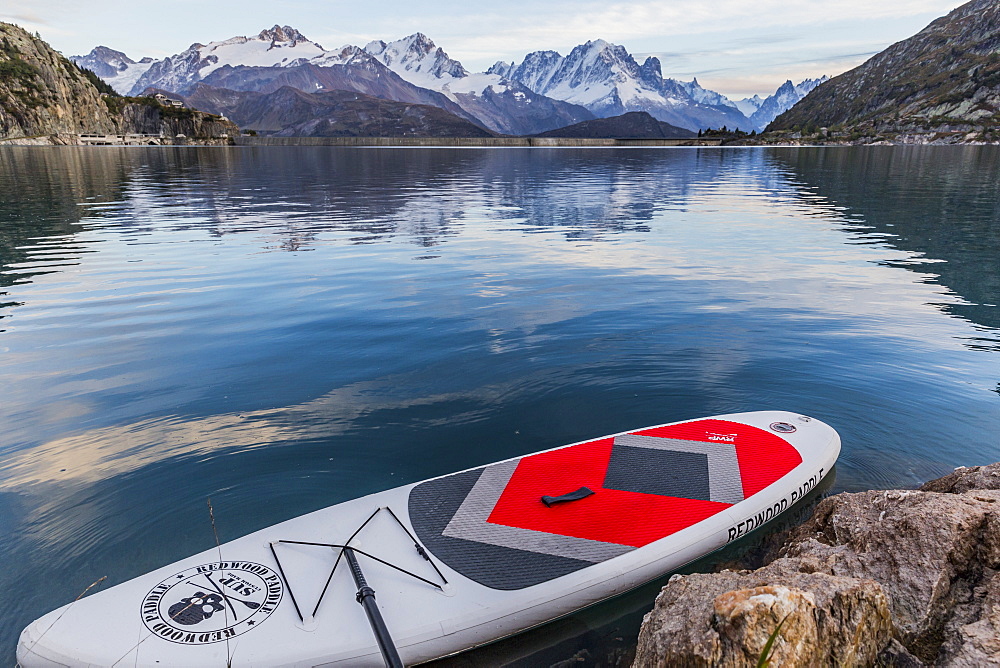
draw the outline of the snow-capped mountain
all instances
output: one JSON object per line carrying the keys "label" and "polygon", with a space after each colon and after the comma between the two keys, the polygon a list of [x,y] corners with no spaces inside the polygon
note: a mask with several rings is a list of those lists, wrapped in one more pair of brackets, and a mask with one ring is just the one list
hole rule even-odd
{"label": "snow-capped mountain", "polygon": [[275,26],[252,37],[236,37],[206,44],[196,43],[179,54],[143,64],[141,70],[123,54],[109,50],[96,55],[107,77],[113,71],[129,73],[109,77],[109,82],[122,94],[138,95],[149,88],[183,94],[199,83],[239,91],[273,92],[287,85],[310,93],[329,90],[346,90],[400,102],[434,105],[496,132],[519,135],[536,133],[594,118],[588,110],[573,104],[545,97],[516,82],[489,73],[472,74],[420,32],[392,43],[373,41],[364,49],[349,45],[329,51],[290,26]]}
{"label": "snow-capped mountain", "polygon": [[92,71],[112,86],[118,93],[125,94],[129,93],[137,80],[151,67],[154,62],[152,58],[146,57],[137,62],[128,57],[125,53],[102,46],[98,46],[85,56],[71,56],[70,59],[78,65]]}
{"label": "snow-capped mountain", "polygon": [[483,123],[488,129],[507,134],[534,134],[591,119],[595,117],[583,107],[540,95],[524,85],[497,73],[469,73],[459,61],[450,58],[447,53],[421,32],[392,42],[374,41],[367,44],[364,50],[404,79],[418,86],[441,92]]}
{"label": "snow-capped mountain", "polygon": [[293,67],[328,53],[322,46],[308,39],[294,28],[276,25],[269,30],[264,30],[254,37],[241,36],[206,44],[194,43],[184,52],[156,61],[136,82],[129,94],[135,95],[150,87],[178,91],[206,77],[214,71],[225,66],[272,67]]}
{"label": "snow-capped mountain", "polygon": [[677,82],[694,101],[702,104],[728,106],[739,109],[738,105],[727,97],[719,93],[703,88],[699,83],[695,77],[691,82]]}
{"label": "snow-capped mountain", "polygon": [[599,117],[615,116],[630,111],[646,111],[658,119],[682,127],[694,130],[707,127],[750,127],[750,121],[728,98],[703,88],[696,81],[684,82],[662,77],[660,61],[651,55],[640,66],[625,47],[594,39],[576,47],[565,57],[553,51],[539,51],[527,54],[520,64],[497,63],[487,72],[504,76],[521,83],[536,93],[584,106]]}
{"label": "snow-capped mountain", "polygon": [[146,57],[138,63],[121,52],[102,46],[72,60],[104,77],[120,94],[137,95],[150,88],[183,94],[199,83],[237,91],[275,92],[285,85],[307,92],[346,90],[393,101],[436,106],[495,132],[518,135],[535,134],[600,117],[610,117],[633,111],[646,111],[658,120],[691,130],[722,127],[760,130],[826,78],[785,84],[765,100],[756,96],[734,102],[719,93],[703,88],[696,79],[688,82],[663,77],[659,60],[648,56],[640,65],[625,48],[599,39],[577,46],[565,57],[554,51],[529,52],[520,63],[497,63],[484,73],[472,73],[421,32],[392,42],[372,41],[363,48],[350,45],[329,51],[292,27],[276,25],[251,37],[237,37],[205,44],[195,43],[181,53],[155,61]]}
{"label": "snow-capped mountain", "polygon": [[807,79],[795,85],[789,79],[777,89],[775,93],[761,101],[749,116],[754,128],[758,131],[762,131],[778,116],[789,109],[817,86],[828,80],[828,75],[815,79]]}
{"label": "snow-capped mountain", "polygon": [[182,93],[190,91],[197,83],[234,90],[270,93],[287,86],[309,93],[337,90],[354,92],[391,101],[436,106],[457,116],[478,124],[484,124],[442,93],[414,85],[404,80],[358,47],[346,47],[340,51],[298,65],[285,67],[259,67],[226,65],[216,69],[203,79],[180,89]]}
{"label": "snow-capped mountain", "polygon": [[751,115],[759,109],[764,100],[758,95],[756,94],[752,97],[746,97],[734,103],[741,112],[749,118]]}
{"label": "snow-capped mountain", "polygon": [[372,41],[364,47],[365,51],[378,59],[388,67],[413,83],[430,88],[436,87],[443,81],[447,84],[458,79],[468,78],[469,73],[458,61],[450,58],[446,52],[426,36],[419,32],[407,37],[388,43],[380,40]]}

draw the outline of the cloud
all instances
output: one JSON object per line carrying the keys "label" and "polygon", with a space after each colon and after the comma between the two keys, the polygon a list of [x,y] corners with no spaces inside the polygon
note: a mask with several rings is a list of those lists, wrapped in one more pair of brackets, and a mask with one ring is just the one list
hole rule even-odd
{"label": "cloud", "polygon": [[[740,31],[766,31],[768,37],[789,40],[796,31],[809,27],[815,28],[831,21],[831,17],[848,17],[854,22],[890,19],[897,21],[906,17],[942,14],[955,6],[954,0],[918,0],[914,2],[889,1],[875,4],[864,0],[808,1],[789,3],[785,0],[761,0],[753,4],[740,0],[723,0],[713,3],[618,2],[610,5],[592,2],[568,6],[545,5],[534,10],[528,6],[519,18],[504,17],[496,14],[479,17],[430,16],[422,21],[423,31],[443,41],[445,37],[453,56],[469,59],[497,59],[515,50],[528,51],[543,48],[562,50],[596,37],[618,42],[652,39],[668,41],[672,38],[687,38],[693,34],[719,33],[721,25],[738,25]],[[742,37],[744,44],[764,43],[764,37]],[[498,25],[505,26],[503,30],[495,30]]]}
{"label": "cloud", "polygon": [[33,14],[20,13],[18,14],[0,14],[0,20],[17,24],[47,25],[47,22],[43,19]]}

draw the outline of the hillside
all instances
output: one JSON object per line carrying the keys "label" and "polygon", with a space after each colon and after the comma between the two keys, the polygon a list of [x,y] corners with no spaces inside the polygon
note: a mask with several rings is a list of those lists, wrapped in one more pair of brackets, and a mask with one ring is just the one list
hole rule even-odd
{"label": "hillside", "polygon": [[0,22],[0,138],[87,132],[115,132],[119,124],[102,101],[98,89],[79,68],[49,47],[46,43],[17,26]]}
{"label": "hillside", "polygon": [[180,134],[200,140],[234,134],[239,131],[235,125],[204,113],[186,109],[164,108],[151,99],[121,98],[92,72],[82,69],[52,49],[47,43],[12,24],[0,23],[0,139],[39,138],[45,142],[74,143],[78,134],[150,133],[173,137]]}
{"label": "hillside", "polygon": [[769,131],[813,130],[820,127],[833,128],[837,131],[888,133],[939,129],[942,124],[957,129],[984,127],[986,132],[1000,124],[1000,3],[995,0],[973,0],[933,22],[916,35],[891,46],[859,66],[820,85],[789,110],[777,117],[768,127]]}
{"label": "hillside", "polygon": [[617,116],[586,121],[535,135],[539,137],[564,138],[601,138],[634,139],[689,138],[697,136],[695,132],[657,120],[647,112],[635,111]]}
{"label": "hillside", "polygon": [[351,91],[336,90],[307,93],[287,85],[269,93],[230,90],[197,83],[184,99],[191,106],[227,116],[243,127],[278,136],[340,136],[487,137],[493,135],[484,129],[435,106],[404,103],[381,99]]}

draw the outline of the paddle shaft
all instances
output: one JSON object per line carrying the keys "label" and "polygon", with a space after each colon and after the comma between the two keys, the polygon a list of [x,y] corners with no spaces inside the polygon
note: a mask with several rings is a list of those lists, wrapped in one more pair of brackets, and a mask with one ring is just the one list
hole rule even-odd
{"label": "paddle shaft", "polygon": [[364,609],[387,667],[392,668],[405,668],[403,664],[375,601],[375,592],[367,583],[364,575],[352,549],[347,547],[343,551],[355,582],[358,587],[357,599]]}

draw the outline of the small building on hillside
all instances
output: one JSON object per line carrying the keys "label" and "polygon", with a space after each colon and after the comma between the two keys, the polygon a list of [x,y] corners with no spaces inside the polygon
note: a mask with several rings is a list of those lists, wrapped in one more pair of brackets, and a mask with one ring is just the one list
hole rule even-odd
{"label": "small building on hillside", "polygon": [[161,93],[157,93],[152,96],[157,102],[163,106],[175,107],[180,108],[184,107],[183,101],[169,98],[165,95]]}

